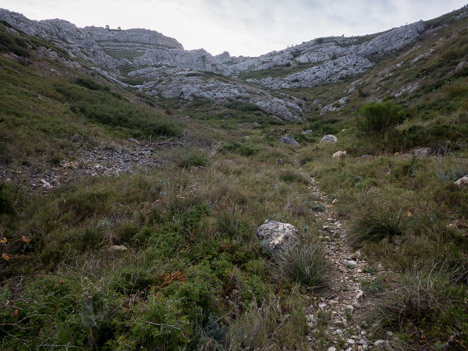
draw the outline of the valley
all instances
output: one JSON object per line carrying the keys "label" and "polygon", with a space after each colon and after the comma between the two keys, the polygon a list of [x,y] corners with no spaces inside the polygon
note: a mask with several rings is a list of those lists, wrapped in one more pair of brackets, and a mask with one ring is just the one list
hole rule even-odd
{"label": "valley", "polygon": [[376,350],[466,350],[468,346],[467,276],[468,272],[468,7],[439,17],[363,37],[323,37],[259,57],[231,57],[227,52],[214,57],[203,49],[187,51],[177,40],[146,29],[79,28],[63,20],[33,21],[17,13],[0,9],[0,343],[2,350]]}

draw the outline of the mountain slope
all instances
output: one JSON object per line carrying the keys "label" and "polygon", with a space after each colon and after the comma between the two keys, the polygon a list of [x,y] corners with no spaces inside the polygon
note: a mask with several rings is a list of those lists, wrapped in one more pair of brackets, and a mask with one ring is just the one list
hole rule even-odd
{"label": "mountain slope", "polygon": [[[90,27],[81,29],[61,20],[35,22],[5,10],[0,10],[0,157],[0,343],[2,350],[68,349],[117,350],[464,350],[468,344],[467,284],[468,280],[468,186],[468,134],[467,7],[436,19],[365,37],[351,38],[323,38],[258,58],[211,57],[203,51],[185,51],[177,41],[152,31],[138,29],[125,31]],[[290,223],[298,229],[281,232],[271,243],[259,241],[262,228],[292,228],[280,223]],[[269,251],[268,246],[281,247],[281,237],[292,234],[293,247]],[[281,86],[266,87],[264,82],[278,82]],[[355,60],[366,65],[346,66]]]}

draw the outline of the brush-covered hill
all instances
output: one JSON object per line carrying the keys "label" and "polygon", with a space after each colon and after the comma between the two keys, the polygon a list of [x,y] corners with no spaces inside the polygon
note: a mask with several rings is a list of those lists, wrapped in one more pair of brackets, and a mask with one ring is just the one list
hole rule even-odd
{"label": "brush-covered hill", "polygon": [[[0,9],[0,346],[6,350],[355,350],[463,350],[467,348],[468,184],[468,11],[466,7],[438,18],[363,37],[324,37],[256,58],[212,56],[204,50],[186,51],[178,41],[153,31],[140,29],[78,28],[65,20],[32,21],[17,13]],[[268,251],[257,235],[257,229],[268,220],[295,225],[295,245],[284,251]]]}

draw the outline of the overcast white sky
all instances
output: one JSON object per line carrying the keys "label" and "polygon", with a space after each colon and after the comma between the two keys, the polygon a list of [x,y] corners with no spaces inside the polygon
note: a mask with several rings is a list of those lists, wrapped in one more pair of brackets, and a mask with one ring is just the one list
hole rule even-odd
{"label": "overcast white sky", "polygon": [[186,49],[194,49],[203,48],[215,55],[227,49],[232,55],[255,56],[311,40],[318,37],[343,34],[347,36],[368,34],[382,31],[416,21],[430,19],[464,6],[467,0],[127,0],[0,0],[0,8],[22,13],[33,20],[59,18],[67,20],[81,27],[89,25],[102,26],[109,25],[113,28],[143,28],[152,29],[174,38],[183,44]]}

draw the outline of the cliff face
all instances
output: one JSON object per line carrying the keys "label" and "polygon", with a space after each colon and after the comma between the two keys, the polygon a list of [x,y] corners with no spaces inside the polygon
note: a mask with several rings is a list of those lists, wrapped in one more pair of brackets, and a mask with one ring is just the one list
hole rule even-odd
{"label": "cliff face", "polygon": [[[268,90],[275,90],[316,86],[340,81],[366,72],[379,61],[410,48],[421,36],[436,31],[449,21],[459,21],[466,17],[468,9],[465,7],[446,19],[429,27],[422,21],[365,37],[332,37],[316,39],[281,51],[268,53],[259,57],[231,57],[227,52],[214,56],[202,49],[188,51],[176,40],[155,31],[140,29],[119,30],[95,27],[78,28],[71,23],[61,20],[32,21],[20,14],[0,9],[0,19],[15,29],[42,38],[67,51],[70,56],[113,81],[126,85],[123,81],[138,88],[143,92],[164,97],[190,99],[199,98],[212,100],[215,105],[238,99],[256,104],[261,110],[275,118],[287,120],[302,121],[302,110],[297,100],[283,93],[279,97]],[[45,55],[51,56],[50,50]]]}

